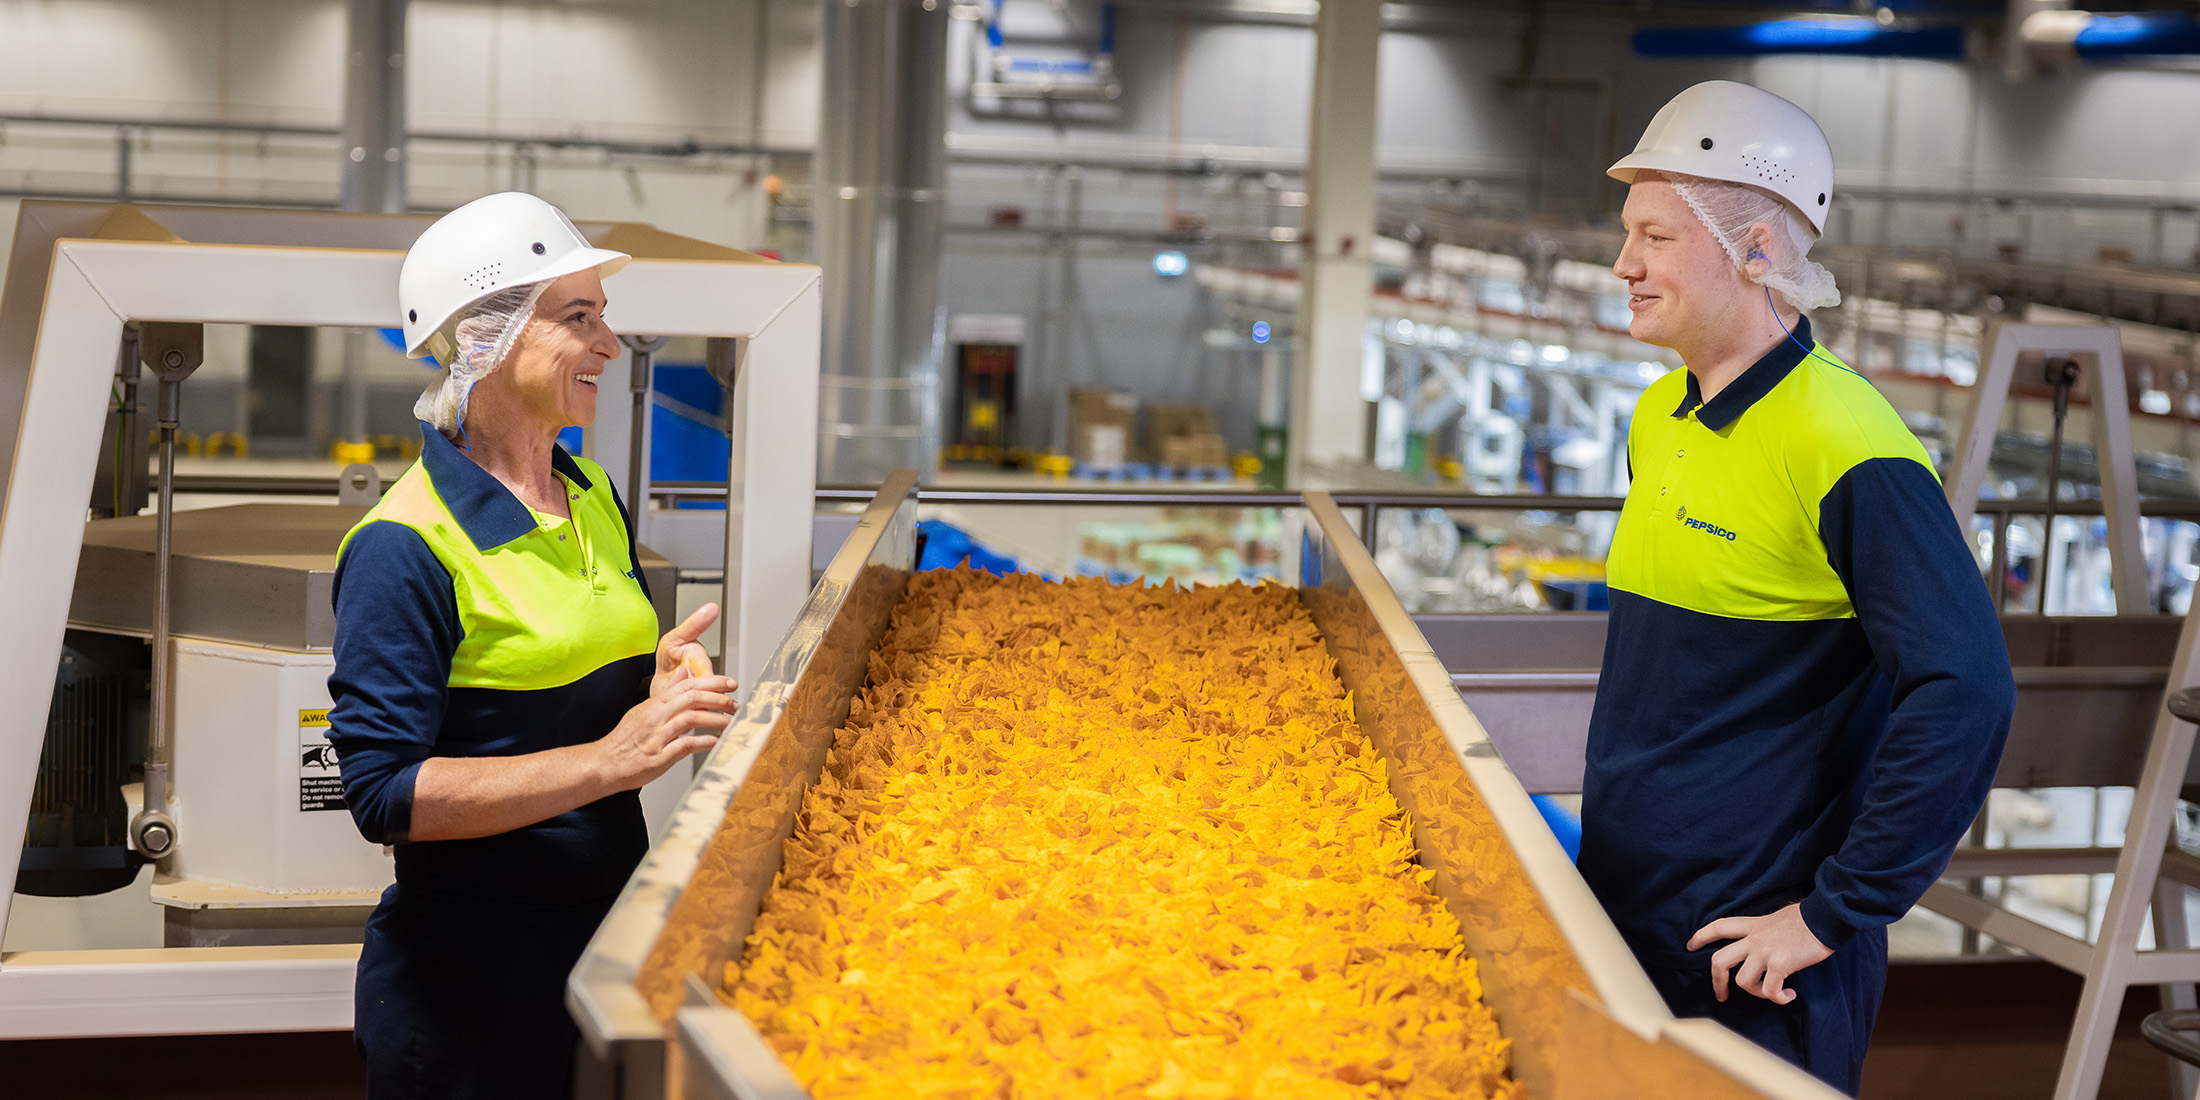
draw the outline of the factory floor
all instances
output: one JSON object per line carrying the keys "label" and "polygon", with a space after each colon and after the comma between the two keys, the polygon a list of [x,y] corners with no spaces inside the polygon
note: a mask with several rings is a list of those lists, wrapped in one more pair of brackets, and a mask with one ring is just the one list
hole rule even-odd
{"label": "factory floor", "polygon": [[[1888,993],[1864,1076],[1863,1100],[2045,1100],[2050,1096],[2081,985],[2077,978],[2038,961],[1897,964],[1890,974]],[[364,1096],[364,1074],[347,1033],[0,1042],[0,1092],[15,1100],[247,1100],[278,1097],[317,1100]],[[2149,987],[2128,997],[2100,1096],[2104,1100],[2164,1100],[2170,1095],[2166,1062],[2138,1037],[2138,1021],[2156,1005]]]}

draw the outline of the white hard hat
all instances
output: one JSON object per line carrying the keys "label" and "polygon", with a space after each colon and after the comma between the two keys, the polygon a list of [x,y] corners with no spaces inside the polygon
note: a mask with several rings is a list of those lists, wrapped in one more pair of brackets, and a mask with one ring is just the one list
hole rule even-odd
{"label": "white hard hat", "polygon": [[409,250],[399,275],[399,293],[407,356],[417,358],[432,354],[448,366],[450,327],[462,310],[502,290],[546,281],[591,268],[606,277],[630,263],[629,255],[592,246],[562,211],[539,197],[522,192],[505,192],[480,198],[451,211],[428,227]]}
{"label": "white hard hat", "polygon": [[1792,206],[1808,224],[1814,239],[1822,234],[1832,192],[1832,156],[1825,135],[1807,112],[1783,98],[1747,84],[1716,80],[1696,84],[1674,97],[1653,118],[1634,151],[1607,169],[1610,176],[1632,185],[1637,171],[1654,170],[1752,186],[1771,192]]}

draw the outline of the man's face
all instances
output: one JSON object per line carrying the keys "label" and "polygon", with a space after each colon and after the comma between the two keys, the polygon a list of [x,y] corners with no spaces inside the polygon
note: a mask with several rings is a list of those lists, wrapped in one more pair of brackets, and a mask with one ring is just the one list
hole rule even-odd
{"label": "man's face", "polygon": [[1631,187],[1621,216],[1627,237],[1613,271],[1629,285],[1630,335],[1643,342],[1688,353],[1691,349],[1715,345],[1735,331],[1737,325],[1760,319],[1751,311],[1767,309],[1760,288],[1744,279],[1721,246],[1667,180],[1645,172]]}

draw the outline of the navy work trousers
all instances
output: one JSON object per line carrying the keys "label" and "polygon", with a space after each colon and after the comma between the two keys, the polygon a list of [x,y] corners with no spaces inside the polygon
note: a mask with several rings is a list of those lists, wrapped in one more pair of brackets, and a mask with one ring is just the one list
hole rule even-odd
{"label": "navy work trousers", "polygon": [[370,919],[362,949],[355,993],[355,1040],[368,1064],[368,1100],[563,1100],[570,1096],[579,1033],[564,1005],[564,982],[611,904],[558,905],[431,898],[392,885]]}
{"label": "navy work trousers", "polygon": [[1788,1005],[1777,1005],[1731,986],[1725,1003],[1715,1000],[1709,969],[1675,970],[1648,965],[1645,969],[1675,1015],[1684,1018],[1709,1017],[1853,1097],[1858,1092],[1863,1061],[1885,989],[1887,960],[1886,934],[1883,928],[1863,932],[1827,959],[1790,977],[1785,985],[1798,994]]}

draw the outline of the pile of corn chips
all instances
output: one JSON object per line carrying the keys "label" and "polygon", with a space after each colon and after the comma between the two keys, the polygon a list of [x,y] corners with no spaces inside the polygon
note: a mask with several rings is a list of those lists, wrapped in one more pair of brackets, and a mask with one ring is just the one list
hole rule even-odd
{"label": "pile of corn chips", "polygon": [[752,1019],[815,1097],[1143,1097],[1147,1098],[1520,1097],[1508,1054],[1454,920],[1430,891],[1381,759],[1362,735],[1315,626],[1288,587],[1148,588],[954,571],[916,573],[785,848],[785,862],[722,995]]}

